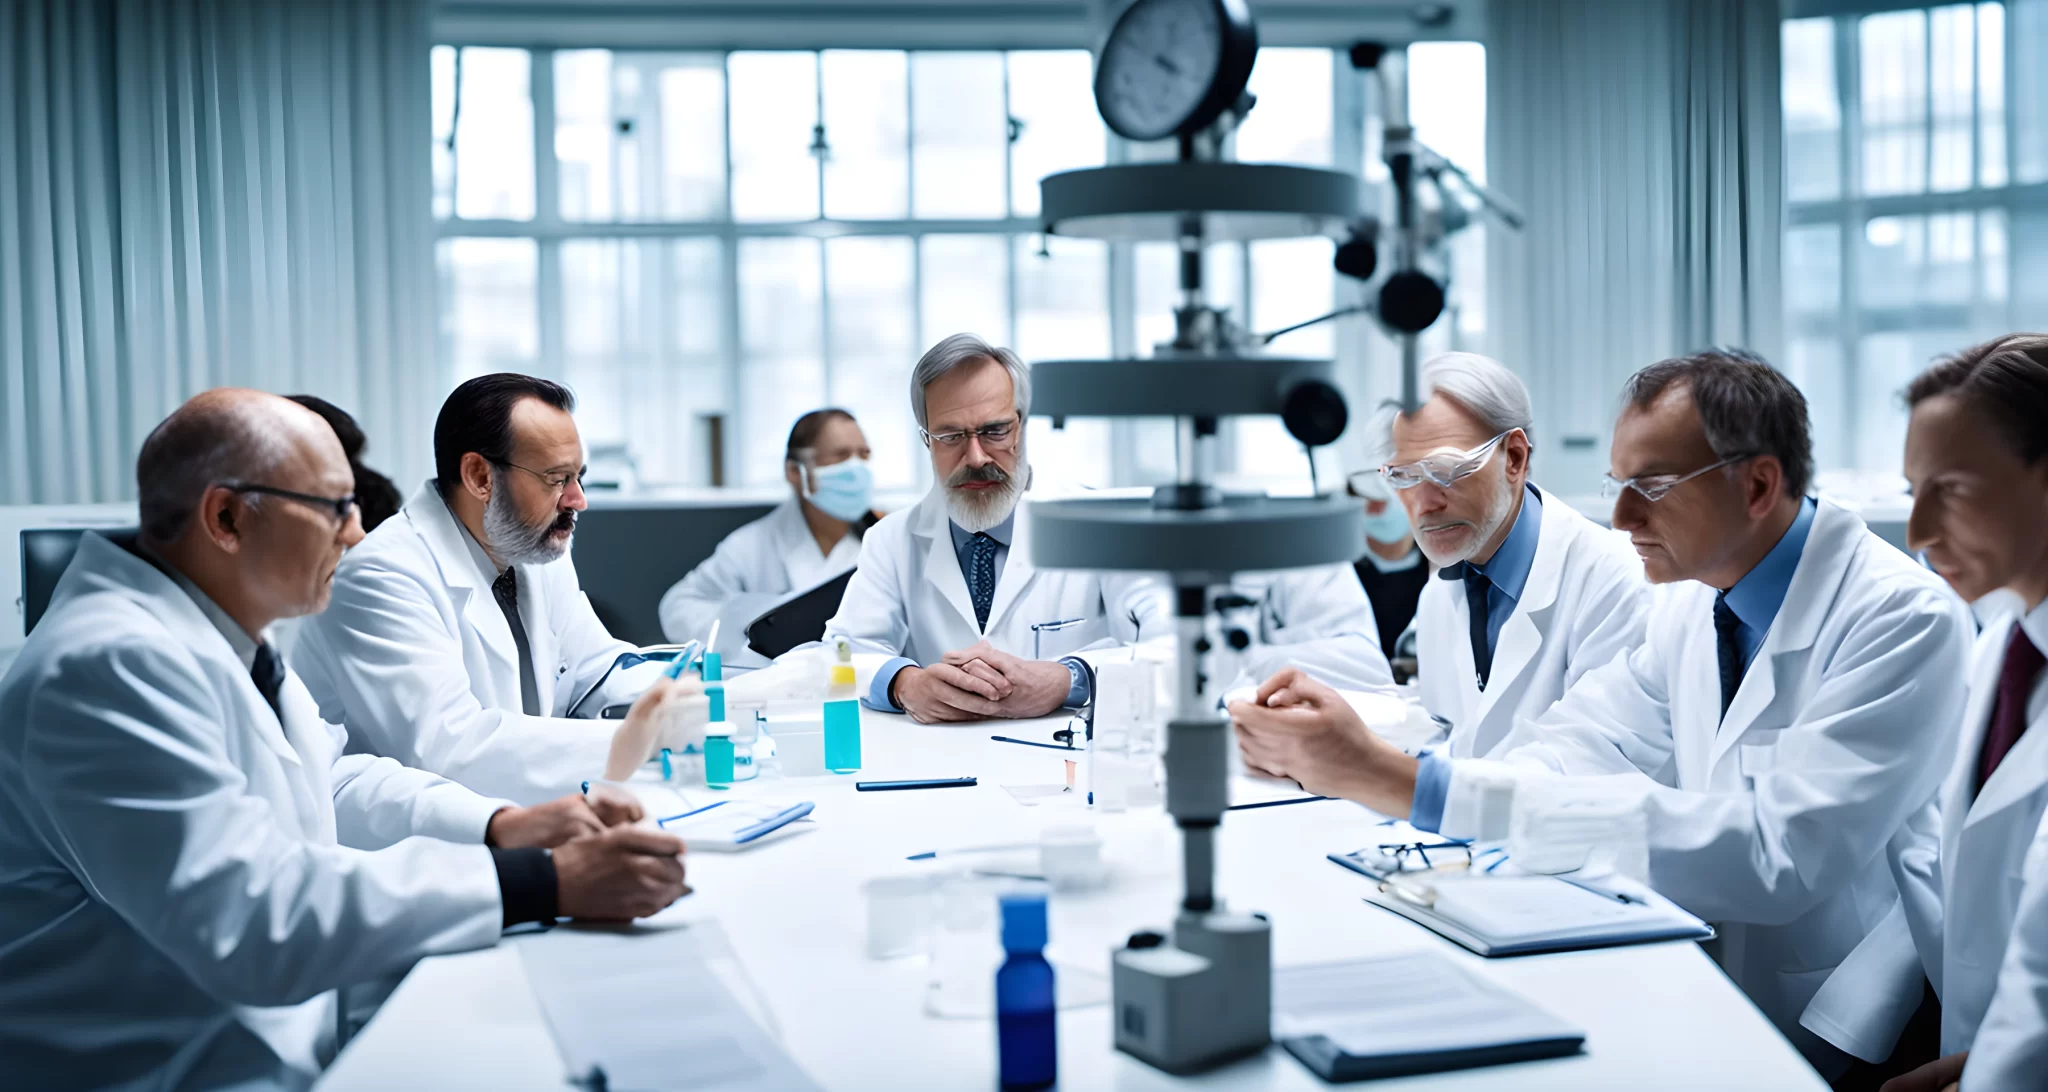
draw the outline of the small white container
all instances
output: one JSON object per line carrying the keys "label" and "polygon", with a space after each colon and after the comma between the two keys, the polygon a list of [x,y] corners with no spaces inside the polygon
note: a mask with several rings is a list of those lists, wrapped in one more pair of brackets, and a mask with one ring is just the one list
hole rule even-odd
{"label": "small white container", "polygon": [[888,875],[869,878],[861,887],[866,906],[866,953],[869,959],[889,959],[925,951],[931,921],[933,897],[939,877],[934,873],[912,875]]}
{"label": "small white container", "polygon": [[775,750],[783,777],[821,777],[829,773],[825,767],[823,723],[820,712],[805,714],[783,714],[771,716],[766,721],[767,734],[774,740]]}

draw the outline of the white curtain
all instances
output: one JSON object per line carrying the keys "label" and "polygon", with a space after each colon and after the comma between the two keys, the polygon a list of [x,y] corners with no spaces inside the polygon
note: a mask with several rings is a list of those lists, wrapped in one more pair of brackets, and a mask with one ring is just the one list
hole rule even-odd
{"label": "white curtain", "polygon": [[1781,217],[1779,0],[1493,0],[1488,9],[1488,180],[1527,210],[1525,232],[1489,231],[1490,344],[1497,355],[1529,380],[1539,429],[1536,474],[1548,486],[1568,492],[1591,490],[1603,470],[1621,382],[1634,370],[1667,356],[1715,345],[1746,346],[1774,359],[1779,347]]}
{"label": "white curtain", "polygon": [[149,428],[185,397],[222,384],[321,395],[357,415],[370,439],[367,462],[404,482],[427,472],[432,418],[444,387],[435,364],[427,8],[421,0],[0,0],[0,503],[71,503],[132,497],[134,454]]}

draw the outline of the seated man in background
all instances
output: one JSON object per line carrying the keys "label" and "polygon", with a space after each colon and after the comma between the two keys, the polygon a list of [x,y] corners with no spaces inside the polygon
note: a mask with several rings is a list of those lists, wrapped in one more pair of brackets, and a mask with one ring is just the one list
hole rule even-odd
{"label": "seated man in background", "polygon": [[1450,725],[1445,748],[1452,757],[1488,756],[1521,719],[1540,715],[1580,678],[1641,641],[1645,590],[1641,564],[1622,537],[1594,523],[1529,481],[1533,453],[1530,398],[1519,377],[1489,357],[1451,352],[1425,362],[1418,377],[1422,402],[1414,412],[1394,415],[1383,447],[1392,461],[1380,471],[1406,511],[1420,549],[1438,570],[1421,593],[1415,621],[1422,702],[1429,712]]}
{"label": "seated man in background", "polygon": [[1874,1041],[1888,1049],[1921,984],[1889,975],[1830,988],[1831,1004],[1809,1007],[1821,985],[1899,900],[1926,897],[1924,865],[1934,850],[1934,793],[1952,754],[1971,620],[1940,579],[1873,534],[1852,512],[1804,497],[1813,464],[1805,401],[1793,384],[1748,353],[1716,351],[1658,363],[1630,379],[1613,439],[1614,525],[1630,533],[1655,588],[1643,643],[1584,677],[1545,715],[1520,721],[1493,760],[1406,756],[1368,730],[1345,702],[1298,672],[1284,672],[1231,710],[1246,765],[1451,836],[1479,835],[1477,814],[1493,783],[1514,782],[1516,805],[1563,794],[1627,805],[1644,817],[1650,884],[1721,929],[1711,950],[1731,978],[1825,1076],[1837,1076]]}
{"label": "seated man in background", "polygon": [[917,505],[887,515],[865,535],[855,575],[826,633],[848,636],[858,650],[893,656],[874,676],[865,700],[876,709],[905,712],[923,722],[1036,717],[1089,700],[1092,674],[1077,653],[1171,633],[1170,605],[1158,581],[1137,574],[1039,570],[1030,563],[1028,510],[1019,503],[1032,477],[1024,437],[1030,402],[1030,375],[1013,351],[958,333],[930,348],[913,370],[910,395],[921,438],[930,450],[935,484]]}
{"label": "seated man in background", "polygon": [[267,393],[219,389],[193,398],[150,433],[137,458],[141,535],[122,542],[87,533],[39,624],[0,685],[0,1067],[10,1088],[305,1087],[333,1055],[337,989],[398,974],[424,956],[490,946],[508,925],[571,916],[620,921],[657,912],[685,892],[679,839],[626,824],[639,809],[567,798],[525,810],[385,759],[343,754],[343,731],[321,721],[308,694],[265,639],[274,620],[321,610],[342,551],[361,538],[348,464],[331,429],[312,413]]}
{"label": "seated man in background", "polygon": [[367,535],[400,510],[403,500],[396,485],[387,477],[363,464],[362,455],[367,445],[367,439],[353,416],[334,404],[316,396],[300,394],[286,397],[321,416],[333,429],[348,460],[355,483],[355,491],[362,529]]}
{"label": "seated man in background", "polygon": [[[634,649],[607,633],[580,587],[569,550],[578,514],[588,506],[580,484],[585,462],[569,390],[545,379],[503,372],[466,381],[446,399],[435,425],[436,474],[395,517],[347,554],[336,573],[332,608],[306,623],[294,662],[326,718],[347,727],[350,747],[440,774],[479,791],[527,803],[549,799],[603,774],[618,722],[584,719],[646,687],[659,666],[630,670]],[[680,748],[689,729],[687,718],[673,718],[674,746]],[[627,717],[635,723],[649,715],[642,702]]]}
{"label": "seated man in background", "polygon": [[1416,615],[1420,598],[1433,572],[1417,545],[1402,504],[1376,468],[1348,475],[1347,490],[1361,502],[1364,510],[1365,549],[1352,567],[1368,597],[1378,630],[1379,646],[1390,661],[1404,654],[1399,643]]}
{"label": "seated man in background", "polygon": [[784,474],[794,493],[768,514],[736,530],[719,544],[714,553],[669,589],[660,602],[659,613],[664,636],[675,643],[704,638],[714,622],[720,624],[716,650],[729,668],[763,667],[769,660],[749,647],[745,627],[773,606],[855,568],[863,535],[879,518],[873,510],[868,441],[851,413],[829,407],[804,414],[793,424],[786,446]]}

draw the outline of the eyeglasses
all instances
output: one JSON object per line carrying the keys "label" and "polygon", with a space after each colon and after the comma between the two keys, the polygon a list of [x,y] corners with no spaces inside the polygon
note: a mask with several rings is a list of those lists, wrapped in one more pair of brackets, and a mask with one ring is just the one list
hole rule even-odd
{"label": "eyeglasses", "polygon": [[1602,497],[1611,500],[1618,498],[1624,489],[1633,490],[1650,502],[1660,501],[1679,485],[1712,471],[1755,457],[1749,453],[1726,458],[1687,474],[1642,475],[1619,481],[1610,475],[1602,475]]}
{"label": "eyeglasses", "polygon": [[325,497],[257,484],[234,482],[223,482],[220,486],[236,493],[250,493],[280,497],[298,502],[333,515],[339,523],[346,524],[357,507],[357,497],[353,494],[337,497]]}
{"label": "eyeglasses", "polygon": [[1382,466],[1379,471],[1381,478],[1398,491],[1411,489],[1427,481],[1443,488],[1449,488],[1458,481],[1475,473],[1487,463],[1504,438],[1520,429],[1508,429],[1470,451],[1436,454],[1411,463]]}
{"label": "eyeglasses", "polygon": [[919,428],[918,433],[922,441],[928,446],[935,444],[949,448],[958,448],[971,436],[975,438],[984,449],[991,451],[1007,451],[1015,445],[1019,432],[1020,419],[1013,417],[1008,420],[991,423],[972,430],[957,430],[935,433]]}
{"label": "eyeglasses", "polygon": [[[1471,842],[1459,840],[1443,840],[1434,842],[1382,843],[1376,847],[1377,854],[1390,865],[1383,871],[1396,872],[1413,872],[1468,868],[1474,863]],[[1438,859],[1432,860],[1428,853],[1433,850],[1438,852]]]}
{"label": "eyeglasses", "polygon": [[559,493],[565,490],[572,480],[581,488],[588,471],[586,467],[580,468],[572,474],[565,472],[543,473],[507,461],[491,460],[496,465],[521,470],[538,478],[552,490]]}

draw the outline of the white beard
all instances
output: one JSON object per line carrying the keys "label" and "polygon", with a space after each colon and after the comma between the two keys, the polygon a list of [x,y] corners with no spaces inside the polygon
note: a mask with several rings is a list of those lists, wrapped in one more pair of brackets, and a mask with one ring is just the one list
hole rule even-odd
{"label": "white beard", "polygon": [[1013,473],[995,488],[978,492],[965,491],[939,483],[934,487],[941,490],[950,520],[968,534],[986,531],[1001,524],[1012,515],[1031,478],[1028,456],[1020,448],[1019,456]]}
{"label": "white beard", "polygon": [[[1467,560],[1484,546],[1500,529],[1514,509],[1515,492],[1506,475],[1504,460],[1498,460],[1498,470],[1488,467],[1499,475],[1494,482],[1494,494],[1476,528],[1464,547],[1455,556],[1443,557],[1430,556],[1429,560],[1438,567],[1447,567]],[[1416,539],[1419,548],[1426,539],[1419,532]],[[1425,547],[1424,554],[1430,554]]]}

